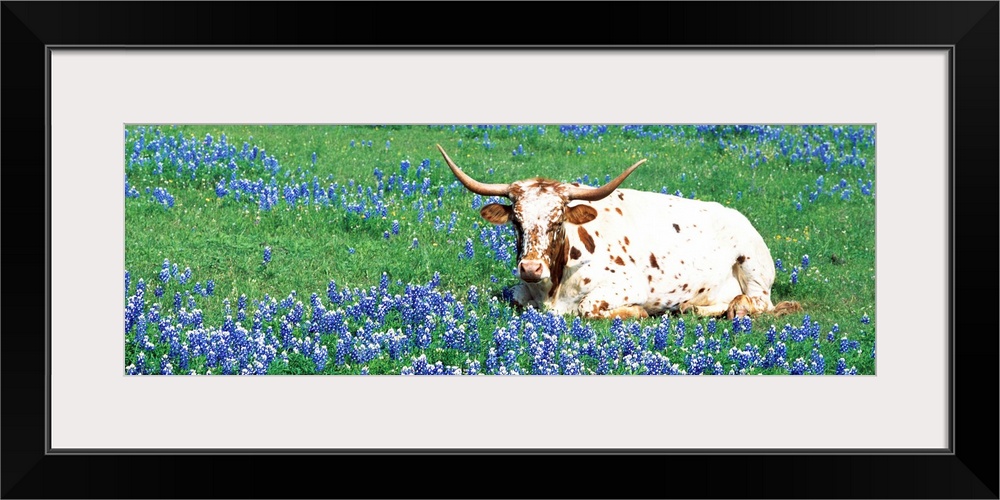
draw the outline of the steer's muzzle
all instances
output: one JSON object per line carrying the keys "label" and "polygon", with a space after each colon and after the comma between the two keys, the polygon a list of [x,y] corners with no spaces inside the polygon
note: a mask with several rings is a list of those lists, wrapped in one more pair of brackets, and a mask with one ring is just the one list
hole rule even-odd
{"label": "steer's muzzle", "polygon": [[548,268],[542,261],[534,260],[523,260],[519,262],[518,269],[519,276],[521,280],[527,283],[536,283],[548,277],[549,277]]}

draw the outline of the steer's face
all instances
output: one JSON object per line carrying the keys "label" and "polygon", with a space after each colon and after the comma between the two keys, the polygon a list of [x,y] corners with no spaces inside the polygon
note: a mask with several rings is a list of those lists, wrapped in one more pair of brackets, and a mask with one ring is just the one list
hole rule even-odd
{"label": "steer's face", "polygon": [[569,206],[569,186],[553,181],[541,179],[534,179],[511,183],[508,196],[513,201],[512,205],[494,203],[486,205],[480,212],[483,218],[494,224],[503,224],[509,222],[513,225],[517,238],[518,262],[517,269],[520,279],[527,283],[536,283],[550,278],[557,261],[565,261],[565,256],[559,254],[565,251],[565,222],[583,224],[592,220],[597,216],[597,211],[588,205]]}
{"label": "steer's face", "polygon": [[481,215],[487,220],[495,224],[512,223],[517,234],[518,270],[521,280],[527,283],[536,283],[549,278],[554,286],[561,278],[561,265],[566,259],[564,254],[567,250],[564,223],[583,224],[592,220],[597,216],[597,211],[588,205],[568,205],[572,200],[595,201],[608,197],[645,159],[638,161],[613,180],[598,188],[586,188],[543,179],[532,179],[506,184],[489,184],[476,181],[458,167],[439,144],[438,149],[457,178],[468,190],[483,196],[502,196],[512,200],[512,205],[492,203],[481,209]]}

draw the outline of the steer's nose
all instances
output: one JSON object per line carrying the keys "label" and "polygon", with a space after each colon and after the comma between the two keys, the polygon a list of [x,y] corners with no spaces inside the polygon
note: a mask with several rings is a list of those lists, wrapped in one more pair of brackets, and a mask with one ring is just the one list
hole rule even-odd
{"label": "steer's nose", "polygon": [[529,260],[522,260],[519,264],[518,268],[520,280],[530,283],[535,283],[543,279],[544,265],[541,261]]}

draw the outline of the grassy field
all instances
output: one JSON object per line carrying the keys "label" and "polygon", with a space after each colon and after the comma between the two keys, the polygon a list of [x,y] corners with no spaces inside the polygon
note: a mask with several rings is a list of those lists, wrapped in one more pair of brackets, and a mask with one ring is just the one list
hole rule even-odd
{"label": "grassy field", "polygon": [[[875,130],[870,126],[278,126],[153,126],[128,126],[125,131],[125,373],[138,374],[866,374],[875,373]],[[764,315],[748,323],[676,315],[633,321],[584,321],[532,311],[513,311],[503,300],[504,289],[516,283],[514,237],[510,226],[492,226],[477,213],[486,200],[459,185],[434,147],[440,143],[466,172],[485,182],[508,182],[536,176],[599,185],[642,157],[649,160],[621,186],[719,202],[743,212],[763,235],[778,266],[774,299],[800,301],[805,312],[780,318]]]}

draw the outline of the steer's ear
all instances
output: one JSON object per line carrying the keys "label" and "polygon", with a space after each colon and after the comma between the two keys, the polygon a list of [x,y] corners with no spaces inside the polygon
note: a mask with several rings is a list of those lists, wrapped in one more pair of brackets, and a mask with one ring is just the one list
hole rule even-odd
{"label": "steer's ear", "polygon": [[581,225],[594,220],[597,216],[597,210],[590,206],[581,204],[574,206],[568,208],[566,216],[567,221],[573,224]]}
{"label": "steer's ear", "polygon": [[496,225],[505,224],[512,216],[512,207],[509,205],[505,205],[496,203],[492,203],[483,207],[480,212],[481,216],[488,221]]}

